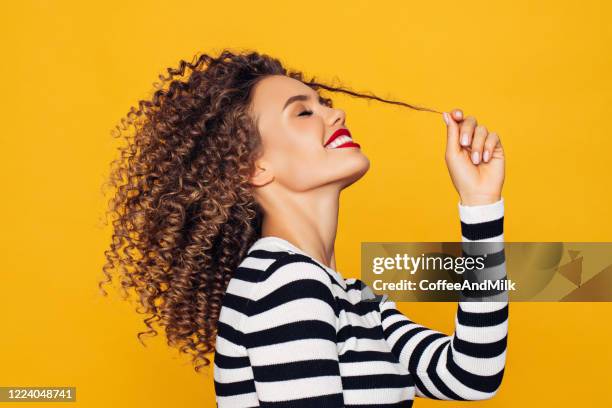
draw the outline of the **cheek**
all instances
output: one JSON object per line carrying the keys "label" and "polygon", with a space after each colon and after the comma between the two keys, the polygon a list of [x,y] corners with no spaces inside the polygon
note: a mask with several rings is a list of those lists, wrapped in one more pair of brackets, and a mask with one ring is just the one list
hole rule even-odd
{"label": "cheek", "polygon": [[311,124],[303,124],[299,127],[293,127],[291,131],[287,132],[287,136],[278,141],[275,147],[279,161],[283,162],[283,167],[294,168],[292,169],[307,167],[312,164],[324,159],[326,152],[322,145],[322,138],[323,132]]}
{"label": "cheek", "polygon": [[300,191],[317,185],[327,172],[326,165],[328,158],[325,151],[321,145],[317,146],[310,143],[299,143],[292,144],[279,151],[275,161],[275,169],[279,181],[286,186],[290,186],[292,190]]}

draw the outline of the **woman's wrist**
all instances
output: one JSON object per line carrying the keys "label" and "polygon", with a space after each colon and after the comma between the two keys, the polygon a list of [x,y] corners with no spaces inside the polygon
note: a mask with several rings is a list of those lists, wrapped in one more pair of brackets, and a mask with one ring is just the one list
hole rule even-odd
{"label": "woman's wrist", "polygon": [[495,203],[501,199],[501,194],[494,194],[492,195],[460,195],[460,204],[464,206],[472,206],[487,205]]}

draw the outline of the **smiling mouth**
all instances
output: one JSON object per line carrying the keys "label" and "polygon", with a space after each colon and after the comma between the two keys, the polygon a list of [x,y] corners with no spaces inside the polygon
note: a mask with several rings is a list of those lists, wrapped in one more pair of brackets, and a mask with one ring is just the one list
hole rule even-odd
{"label": "smiling mouth", "polygon": [[335,131],[327,142],[324,146],[328,149],[335,149],[349,147],[355,147],[360,148],[359,144],[353,141],[351,137],[350,132],[346,129],[342,128]]}
{"label": "smiling mouth", "polygon": [[359,144],[353,141],[350,137],[342,136],[338,138],[333,142],[326,147],[328,149],[337,149],[347,147],[355,147],[359,148],[360,146]]}

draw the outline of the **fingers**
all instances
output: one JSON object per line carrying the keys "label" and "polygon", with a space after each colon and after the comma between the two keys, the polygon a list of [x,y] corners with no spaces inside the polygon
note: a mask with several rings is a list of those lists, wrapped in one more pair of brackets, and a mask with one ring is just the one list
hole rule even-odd
{"label": "fingers", "polygon": [[479,164],[483,156],[483,150],[486,139],[488,135],[488,131],[486,127],[482,125],[477,125],[475,129],[471,145],[471,159],[474,164]]}
{"label": "fingers", "polygon": [[461,145],[466,147],[471,145],[472,140],[472,136],[474,132],[476,127],[478,124],[476,118],[472,116],[467,116],[461,124],[460,133],[460,141]]}
{"label": "fingers", "polygon": [[482,155],[484,162],[488,162],[493,155],[494,150],[500,142],[499,135],[495,132],[491,132],[487,137],[485,141],[483,154]]}
{"label": "fingers", "polygon": [[451,115],[452,113],[454,119],[458,122],[462,120],[463,120],[463,113],[460,109],[456,109],[451,112]]}
{"label": "fingers", "polygon": [[446,150],[447,154],[457,154],[461,151],[461,147],[459,144],[459,125],[452,116],[456,117],[453,111],[453,115],[443,111],[443,118],[447,126],[447,143]]}
{"label": "fingers", "polygon": [[454,109],[449,113],[443,112],[444,121],[447,123],[447,153],[459,153],[463,147],[469,152],[470,159],[474,164],[478,164],[482,162],[489,162],[500,142],[500,138],[496,132],[489,133],[487,129],[484,125],[479,125],[475,117],[471,116],[465,117],[463,113],[460,109]]}

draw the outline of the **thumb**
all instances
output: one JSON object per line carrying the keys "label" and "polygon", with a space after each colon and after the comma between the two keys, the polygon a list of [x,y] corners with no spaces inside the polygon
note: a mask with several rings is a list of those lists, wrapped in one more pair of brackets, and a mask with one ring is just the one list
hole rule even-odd
{"label": "thumb", "polygon": [[447,142],[446,151],[453,154],[457,154],[461,151],[461,147],[459,141],[459,128],[458,124],[449,113],[443,111],[443,119],[447,126]]}

